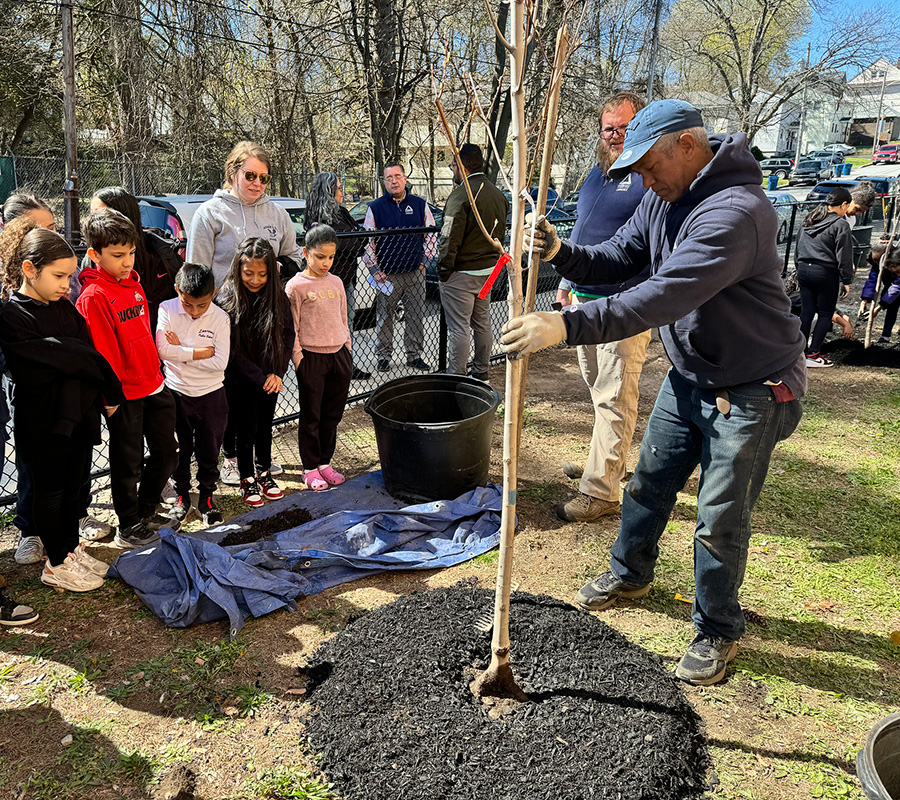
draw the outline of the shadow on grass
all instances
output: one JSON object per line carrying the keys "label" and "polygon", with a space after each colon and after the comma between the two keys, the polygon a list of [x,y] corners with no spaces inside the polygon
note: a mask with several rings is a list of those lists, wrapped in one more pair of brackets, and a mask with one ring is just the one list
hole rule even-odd
{"label": "shadow on grass", "polygon": [[855,765],[852,761],[831,757],[817,753],[795,750],[781,751],[751,746],[744,742],[711,738],[706,743],[711,747],[715,747],[737,751],[761,757],[781,760],[817,764],[828,764],[852,776],[856,775]]}

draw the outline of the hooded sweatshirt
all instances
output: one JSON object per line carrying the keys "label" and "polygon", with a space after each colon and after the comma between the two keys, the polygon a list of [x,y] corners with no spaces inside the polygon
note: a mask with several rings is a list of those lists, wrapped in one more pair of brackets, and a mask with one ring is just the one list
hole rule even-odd
{"label": "hooded sweatshirt", "polygon": [[145,295],[134,271],[121,282],[102,269],[91,269],[81,273],[82,291],[75,306],[85,319],[94,346],[107,360],[121,382],[125,397],[129,400],[141,399],[158,391],[163,385],[159,356],[150,330],[149,313]]}
{"label": "hooded sweatshirt", "polygon": [[798,273],[802,272],[805,265],[812,265],[840,272],[841,282],[845,285],[852,283],[854,262],[853,257],[853,239],[850,227],[846,219],[833,212],[829,212],[823,219],[809,226],[803,225],[797,244],[796,255]]}
{"label": "hooded sweatshirt", "polygon": [[627,291],[581,305],[563,315],[570,344],[592,344],[618,341],[657,326],[668,357],[681,376],[698,388],[717,389],[763,380],[783,381],[799,399],[806,390],[804,342],[781,280],[782,261],[776,250],[777,215],[761,188],[761,171],[748,146],[745,134],[710,137],[714,156],[679,199],[671,204],[648,191],[632,217],[609,241],[589,248],[563,243],[552,263],[559,273],[577,284],[596,284],[626,281],[649,267],[647,278]]}
{"label": "hooded sweatshirt", "polygon": [[210,266],[213,270],[217,287],[221,285],[230,268],[239,244],[248,237],[260,237],[270,242],[276,257],[288,256],[299,263],[303,255],[297,243],[295,228],[286,210],[273,202],[264,193],[255,203],[248,205],[227,191],[221,189],[216,191],[214,197],[200,205],[191,222],[187,246],[186,261]]}

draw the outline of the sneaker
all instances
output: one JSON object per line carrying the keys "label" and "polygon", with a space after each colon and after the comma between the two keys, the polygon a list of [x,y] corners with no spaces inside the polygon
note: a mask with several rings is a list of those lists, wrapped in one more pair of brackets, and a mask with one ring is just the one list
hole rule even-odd
{"label": "sneaker", "polygon": [[14,599],[10,598],[3,589],[0,589],[0,625],[9,626],[18,626],[30,624],[39,618],[39,614],[31,607],[17,603]]}
{"label": "sneaker", "polygon": [[168,515],[169,519],[179,522],[185,519],[191,511],[192,505],[191,499],[188,493],[177,495],[177,500],[171,508]]}
{"label": "sneaker", "polygon": [[181,521],[167,514],[160,514],[155,512],[142,517],[141,521],[148,530],[157,531],[162,528],[169,528],[177,532],[181,526]]}
{"label": "sneaker", "polygon": [[113,533],[112,528],[109,524],[91,516],[85,516],[79,522],[79,536],[81,540],[90,541],[98,541],[109,537]]}
{"label": "sneaker", "polygon": [[600,499],[584,494],[580,494],[573,499],[557,506],[556,513],[561,520],[572,522],[592,522],[602,517],[620,514],[621,504],[617,502]]}
{"label": "sneaker", "polygon": [[468,372],[468,376],[488,383],[489,377],[489,371],[480,372],[475,370]]}
{"label": "sneaker", "polygon": [[880,336],[878,340],[877,339],[877,344],[890,344],[891,342],[891,338],[889,337],[884,336]]}
{"label": "sneaker", "polygon": [[76,592],[85,592],[99,588],[104,584],[104,579],[98,575],[87,570],[76,558],[71,552],[66,557],[62,564],[52,567],[47,559],[41,575],[41,581],[46,585]]}
{"label": "sneaker", "polygon": [[241,481],[236,459],[225,458],[220,469],[220,480],[224,485],[239,486]]}
{"label": "sneaker", "polygon": [[14,555],[14,559],[17,564],[23,565],[27,565],[41,562],[45,556],[43,544],[38,536],[22,536],[18,546]]}
{"label": "sneaker", "polygon": [[563,471],[567,478],[575,480],[582,478],[584,471],[583,467],[570,461],[566,461],[563,466]]}
{"label": "sneaker", "polygon": [[378,359],[377,364],[377,370],[383,372],[387,372],[390,368],[390,359]]}
{"label": "sneaker", "polygon": [[246,504],[252,507],[257,507],[262,506],[264,502],[260,493],[259,486],[254,478],[242,479],[240,483],[243,499]]}
{"label": "sneaker", "polygon": [[275,500],[283,498],[283,492],[272,477],[271,470],[257,475],[256,479],[259,487],[264,497],[271,500]]}
{"label": "sneaker", "polygon": [[161,502],[166,505],[174,505],[177,501],[179,495],[176,491],[171,479],[166,482],[161,494]]}
{"label": "sneaker", "polygon": [[223,516],[217,507],[212,497],[200,498],[199,508],[201,512],[203,521],[205,525],[210,526],[219,524],[223,522]]}
{"label": "sneaker", "polygon": [[406,362],[408,366],[421,371],[431,371],[432,367],[419,356],[414,358],[408,358]]}
{"label": "sneaker", "polygon": [[833,366],[833,362],[819,354],[811,354],[806,356],[806,364],[807,368],[825,368]]}
{"label": "sneaker", "polygon": [[94,557],[88,553],[84,542],[81,542],[72,554],[77,562],[81,564],[87,570],[101,577],[106,577],[109,566],[107,563]]}
{"label": "sneaker", "polygon": [[158,541],[159,537],[158,532],[159,527],[150,527],[142,520],[137,523],[124,529],[119,528],[113,540],[113,545],[121,549],[132,549],[146,546]]}
{"label": "sneaker", "polygon": [[598,611],[603,610],[611,606],[620,598],[631,599],[637,599],[645,596],[650,592],[651,583],[641,586],[633,586],[624,582],[611,572],[607,571],[580,589],[574,597],[574,604],[586,610]]}
{"label": "sneaker", "polygon": [[371,373],[354,366],[351,376],[351,380],[367,380],[372,377]]}
{"label": "sneaker", "polygon": [[727,665],[734,657],[737,651],[737,642],[701,634],[694,638],[675,670],[676,677],[685,682],[697,685],[711,685],[717,683],[724,677]]}

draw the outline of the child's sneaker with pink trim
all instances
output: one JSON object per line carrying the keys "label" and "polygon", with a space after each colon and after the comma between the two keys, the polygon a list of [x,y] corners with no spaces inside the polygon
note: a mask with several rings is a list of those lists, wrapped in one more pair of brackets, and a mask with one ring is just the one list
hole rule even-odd
{"label": "child's sneaker with pink trim", "polygon": [[329,465],[323,467],[319,467],[318,471],[323,479],[331,486],[336,486],[344,483],[346,479],[344,475],[336,471]]}

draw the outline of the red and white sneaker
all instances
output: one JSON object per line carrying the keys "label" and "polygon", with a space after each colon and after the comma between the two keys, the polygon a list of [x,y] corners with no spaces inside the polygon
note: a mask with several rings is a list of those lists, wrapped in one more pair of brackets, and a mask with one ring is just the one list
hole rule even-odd
{"label": "red and white sneaker", "polygon": [[806,357],[806,364],[807,368],[825,368],[834,366],[832,361],[817,353],[813,354],[808,354]]}
{"label": "red and white sneaker", "polygon": [[252,507],[258,507],[264,504],[260,491],[260,488],[255,479],[249,478],[247,479],[242,479],[240,483],[243,499],[246,504]]}
{"label": "red and white sneaker", "polygon": [[257,482],[263,495],[267,499],[274,500],[283,498],[283,492],[273,478],[270,471],[266,471],[257,475]]}

